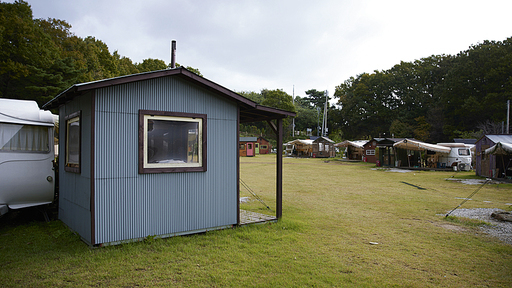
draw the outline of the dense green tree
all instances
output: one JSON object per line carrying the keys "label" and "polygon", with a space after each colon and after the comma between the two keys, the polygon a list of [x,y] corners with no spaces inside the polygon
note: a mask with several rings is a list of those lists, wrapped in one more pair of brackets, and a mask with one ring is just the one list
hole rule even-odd
{"label": "dense green tree", "polygon": [[429,139],[430,135],[430,128],[431,130],[430,124],[426,121],[426,117],[424,116],[420,116],[415,119],[417,123],[414,130],[414,138],[421,141],[426,141]]}
{"label": "dense green tree", "polygon": [[413,135],[412,128],[409,124],[401,122],[400,120],[396,119],[392,122],[392,123],[390,127],[390,135],[391,137],[402,138],[412,138]]}
{"label": "dense green tree", "polygon": [[376,71],[371,74],[364,73],[355,78],[352,77],[344,83],[336,87],[334,97],[338,99],[338,104],[341,108],[340,116],[343,120],[339,124],[343,130],[346,137],[353,138],[364,138],[368,135],[376,135],[387,132],[392,121],[397,116],[395,112],[400,106],[397,97],[391,92],[390,75]]}
{"label": "dense green tree", "polygon": [[307,101],[314,107],[319,107],[323,111],[326,100],[326,96],[324,91],[319,91],[315,89],[312,89],[305,91],[305,94],[309,96],[302,98]]}
{"label": "dense green tree", "polygon": [[260,104],[263,102],[264,98],[261,94],[253,91],[240,91],[242,92],[238,92],[238,93],[246,98],[247,98],[259,104]]}
{"label": "dense green tree", "polygon": [[479,124],[487,121],[496,122],[503,121],[506,117],[506,101],[512,98],[512,37],[502,42],[486,41],[478,45],[473,45],[467,50],[460,53],[454,58],[452,67],[445,76],[445,80],[440,90],[447,120],[446,133],[451,133],[456,130],[466,131],[475,130]]}
{"label": "dense green tree", "polygon": [[305,131],[309,128],[316,130],[317,125],[318,114],[317,110],[312,107],[302,105],[296,101],[295,106],[296,112],[297,114],[295,118],[295,131]]}
{"label": "dense green tree", "polygon": [[[107,44],[91,36],[84,38],[77,37],[70,31],[71,25],[62,20],[50,18],[46,19],[33,19],[31,7],[27,2],[19,0],[12,3],[0,3],[0,97],[18,99],[30,99],[35,100],[41,105],[45,103],[63,90],[76,83],[87,82],[142,72],[165,69],[169,67],[161,60],[148,58],[139,63],[133,63],[128,57],[123,57],[116,51],[110,53]],[[188,66],[187,69],[198,75],[202,76],[198,69]]]}
{"label": "dense green tree", "polygon": [[[280,89],[272,90],[262,89],[261,93],[264,99],[261,104],[270,107],[272,107],[292,112],[296,112],[295,107],[293,104],[293,100],[292,96]],[[284,118],[283,123],[284,135],[291,135],[292,127],[292,120],[289,118]]]}
{"label": "dense green tree", "polygon": [[281,89],[271,90],[264,89],[260,92],[263,97],[263,101],[260,103],[263,105],[280,109],[292,112],[295,112],[295,108],[293,104],[293,97],[288,94]]}
{"label": "dense green tree", "polygon": [[139,63],[135,65],[139,71],[140,72],[147,72],[152,71],[163,70],[167,68],[167,67],[166,63],[162,60],[158,59],[147,58],[149,59],[144,59],[143,62]]}
{"label": "dense green tree", "polygon": [[[356,77],[352,77],[336,88],[335,96],[341,108],[342,122],[341,126],[346,137],[357,138],[366,135],[379,135],[390,132],[396,134],[409,134],[413,131],[422,132],[415,136],[431,142],[448,141],[457,136],[479,130],[478,126],[487,121],[500,122],[506,118],[505,101],[512,98],[512,37],[502,42],[489,41],[473,46],[455,56],[445,55],[435,55],[412,62],[402,62],[385,71],[376,71],[372,74],[364,73]],[[410,131],[404,127],[413,127]]]}
{"label": "dense green tree", "polygon": [[57,46],[41,27],[34,23],[31,9],[27,2],[21,1],[16,1],[12,3],[0,3],[0,97],[20,99],[35,99],[41,104],[51,97],[55,92],[60,90],[63,83],[61,77],[50,74],[48,70],[61,71],[66,62],[57,63],[60,59],[59,50]]}

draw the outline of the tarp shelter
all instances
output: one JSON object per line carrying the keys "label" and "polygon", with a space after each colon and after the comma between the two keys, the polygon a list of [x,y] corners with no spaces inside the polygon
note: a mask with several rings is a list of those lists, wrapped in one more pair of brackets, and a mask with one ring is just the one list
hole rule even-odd
{"label": "tarp shelter", "polygon": [[[437,166],[438,161],[437,161],[435,153],[442,153],[447,154],[451,152],[451,148],[434,144],[426,143],[421,141],[408,139],[404,139],[404,140],[397,142],[393,145],[395,148],[402,149],[410,151],[420,151],[415,156],[415,152],[407,153],[407,163],[409,167],[414,166],[426,166],[434,168]],[[432,155],[432,156],[427,159],[427,157],[423,158],[426,162],[422,164],[422,160],[421,152]],[[400,164],[395,166],[401,166]],[[398,156],[402,159],[403,157]]]}
{"label": "tarp shelter", "polygon": [[403,140],[398,142],[393,145],[394,147],[404,149],[418,151],[426,151],[424,150],[442,153],[449,153],[451,149],[448,147],[423,142],[416,140],[405,139]]}
{"label": "tarp shelter", "polygon": [[[498,142],[497,144],[485,150],[485,154],[490,155],[494,155],[499,156],[499,157],[496,162],[501,162],[501,167],[496,167],[502,169],[503,173],[502,171],[504,177],[509,178],[512,174],[511,168],[512,162],[511,155],[512,157],[512,143],[506,143]],[[500,176],[502,175],[498,175],[498,177]]]}
{"label": "tarp shelter", "polygon": [[312,152],[313,140],[307,139],[295,139],[297,140],[293,140],[286,143],[286,155],[289,156],[307,157],[311,157],[312,156]]}
{"label": "tarp shelter", "polygon": [[512,155],[512,143],[506,143],[498,142],[497,144],[485,150],[485,154],[502,155]]}
{"label": "tarp shelter", "polygon": [[336,144],[333,146],[340,148],[346,148],[346,156],[348,159],[355,160],[362,160],[363,152],[363,146],[369,141],[367,140],[360,140],[352,141],[346,140],[342,142]]}

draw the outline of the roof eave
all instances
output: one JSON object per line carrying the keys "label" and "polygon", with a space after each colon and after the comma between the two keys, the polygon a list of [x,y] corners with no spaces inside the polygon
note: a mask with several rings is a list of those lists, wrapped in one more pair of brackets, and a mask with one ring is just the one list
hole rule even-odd
{"label": "roof eave", "polygon": [[52,109],[57,108],[61,105],[69,101],[73,98],[89,90],[97,89],[152,79],[168,76],[182,76],[185,80],[193,82],[204,88],[213,92],[221,97],[225,97],[238,102],[241,108],[241,123],[271,120],[289,117],[295,117],[295,113],[275,108],[259,105],[255,102],[240,95],[218,84],[196,74],[182,67],[178,68],[155,71],[141,73],[100,80],[91,82],[76,84],[67,89],[42,106],[45,109]]}

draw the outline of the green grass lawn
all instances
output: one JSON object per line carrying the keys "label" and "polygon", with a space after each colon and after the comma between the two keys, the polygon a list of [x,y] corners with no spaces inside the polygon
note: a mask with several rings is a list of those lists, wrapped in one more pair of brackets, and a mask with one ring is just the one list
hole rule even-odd
{"label": "green grass lawn", "polygon": [[[44,222],[14,223],[0,218],[0,287],[71,287],[81,286],[120,287],[151,286],[170,287],[373,287],[512,287],[512,247],[480,232],[479,226],[483,223],[443,217],[446,213],[455,207],[479,186],[444,180],[452,176],[456,178],[471,177],[475,172],[424,172],[396,173],[370,169],[375,166],[367,163],[350,163],[321,159],[298,159],[284,158],[283,218],[277,223],[252,225],[188,236],[158,239],[103,248],[90,248],[59,221]],[[243,209],[270,214],[275,213],[275,155],[260,155],[252,158],[241,158],[241,178],[270,207],[271,212],[245,190],[241,191],[241,197],[251,197],[253,201],[240,205]],[[511,184],[485,185],[463,208],[498,208],[511,211],[512,189]]]}

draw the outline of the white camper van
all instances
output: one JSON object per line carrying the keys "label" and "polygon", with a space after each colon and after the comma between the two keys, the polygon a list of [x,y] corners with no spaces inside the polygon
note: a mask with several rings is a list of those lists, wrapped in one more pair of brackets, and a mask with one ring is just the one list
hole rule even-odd
{"label": "white camper van", "polygon": [[472,167],[472,158],[471,145],[460,143],[438,143],[437,145],[443,146],[451,148],[451,151],[447,154],[440,154],[439,161],[441,163],[446,163],[446,167],[457,167],[453,169],[469,171]]}
{"label": "white camper van", "polygon": [[32,101],[5,99],[0,98],[0,215],[7,213],[9,209],[15,209],[52,203],[54,196],[55,176],[53,166],[54,156],[54,118],[51,112],[40,110],[36,102]]}

